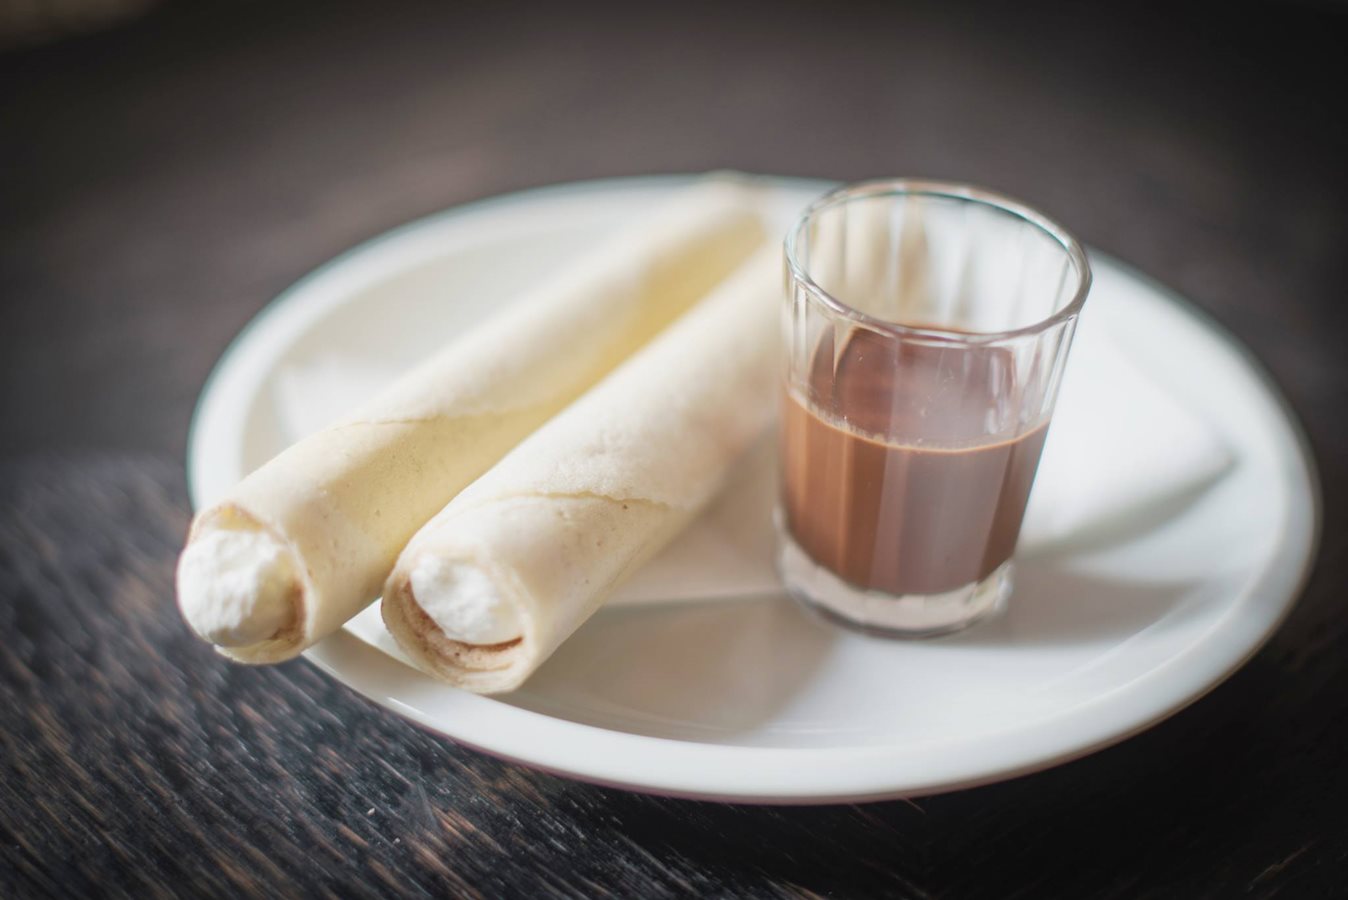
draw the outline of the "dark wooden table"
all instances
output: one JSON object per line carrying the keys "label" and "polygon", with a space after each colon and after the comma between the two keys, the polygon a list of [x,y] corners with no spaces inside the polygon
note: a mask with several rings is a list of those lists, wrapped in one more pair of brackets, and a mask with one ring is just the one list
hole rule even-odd
{"label": "dark wooden table", "polygon": [[[662,11],[555,6],[188,2],[108,32],[0,56],[0,896],[201,894],[619,896],[1280,897],[1348,896],[1348,611],[1345,607],[1348,465],[1348,133],[1344,126],[1348,11],[1336,4],[1277,3],[1203,14],[1172,9],[837,6],[820,2],[728,7],[681,3]],[[241,326],[292,280],[356,242],[414,217],[487,194],[575,178],[720,167],[838,178],[911,173],[985,183],[1026,199],[1200,303],[1256,350],[1303,417],[1324,478],[1325,518],[1321,557],[1301,603],[1271,643],[1237,675],[1184,713],[1121,745],[1043,774],[957,794],[861,807],[774,809],[682,802],[596,788],[499,762],[432,736],[369,704],[300,661],[267,670],[230,666],[188,636],[171,603],[171,567],[188,518],[182,461],[189,413],[211,365]]]}

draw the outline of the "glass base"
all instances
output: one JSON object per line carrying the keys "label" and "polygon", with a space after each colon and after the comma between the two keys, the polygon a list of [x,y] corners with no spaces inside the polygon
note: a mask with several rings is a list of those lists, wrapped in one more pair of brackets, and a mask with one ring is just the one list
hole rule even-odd
{"label": "glass base", "polygon": [[807,609],[835,623],[881,636],[900,638],[934,637],[959,631],[1002,610],[1012,590],[1014,566],[1009,559],[984,579],[944,593],[898,595],[862,588],[845,581],[813,560],[784,531],[779,534],[778,568],[788,592]]}

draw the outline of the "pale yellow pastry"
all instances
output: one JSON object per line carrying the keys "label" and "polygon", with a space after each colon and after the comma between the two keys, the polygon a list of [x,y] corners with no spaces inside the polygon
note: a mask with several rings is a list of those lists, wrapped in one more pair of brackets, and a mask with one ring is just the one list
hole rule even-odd
{"label": "pale yellow pastry", "polygon": [[719,177],[698,184],[551,277],[507,311],[461,337],[348,418],[297,443],[248,476],[221,501],[197,514],[178,567],[178,603],[190,627],[232,659],[254,663],[281,662],[336,630],[375,598],[407,540],[464,488],[542,423],[564,408],[723,280],[764,238],[755,189],[747,183]]}

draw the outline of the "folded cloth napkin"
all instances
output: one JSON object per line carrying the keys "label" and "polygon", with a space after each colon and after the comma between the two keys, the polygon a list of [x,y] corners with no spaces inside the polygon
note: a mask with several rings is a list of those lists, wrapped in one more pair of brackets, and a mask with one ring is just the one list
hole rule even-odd
{"label": "folded cloth napkin", "polygon": [[[1231,453],[1210,426],[1160,387],[1087,314],[1074,342],[1022,531],[1019,553],[1046,552],[1143,525],[1215,482],[1233,463]],[[609,603],[621,605],[757,597],[782,590],[775,572],[772,512],[776,497],[775,442],[769,435],[740,465],[718,500],[668,547],[621,587]],[[289,365],[278,373],[274,395],[283,431],[292,441],[324,425],[373,394],[398,373],[370,361],[327,356]]]}

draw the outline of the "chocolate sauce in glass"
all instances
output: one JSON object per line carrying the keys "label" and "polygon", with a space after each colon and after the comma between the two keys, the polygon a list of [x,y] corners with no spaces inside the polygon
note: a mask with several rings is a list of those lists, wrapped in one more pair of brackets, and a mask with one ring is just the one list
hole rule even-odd
{"label": "chocolate sauce in glass", "polygon": [[1015,434],[1016,382],[1012,355],[1006,348],[897,341],[865,330],[853,330],[838,349],[827,335],[814,354],[807,398],[786,390],[782,436],[785,524],[795,542],[816,561],[853,585],[899,595],[944,593],[986,578],[1012,555],[1046,433],[1046,423]]}

